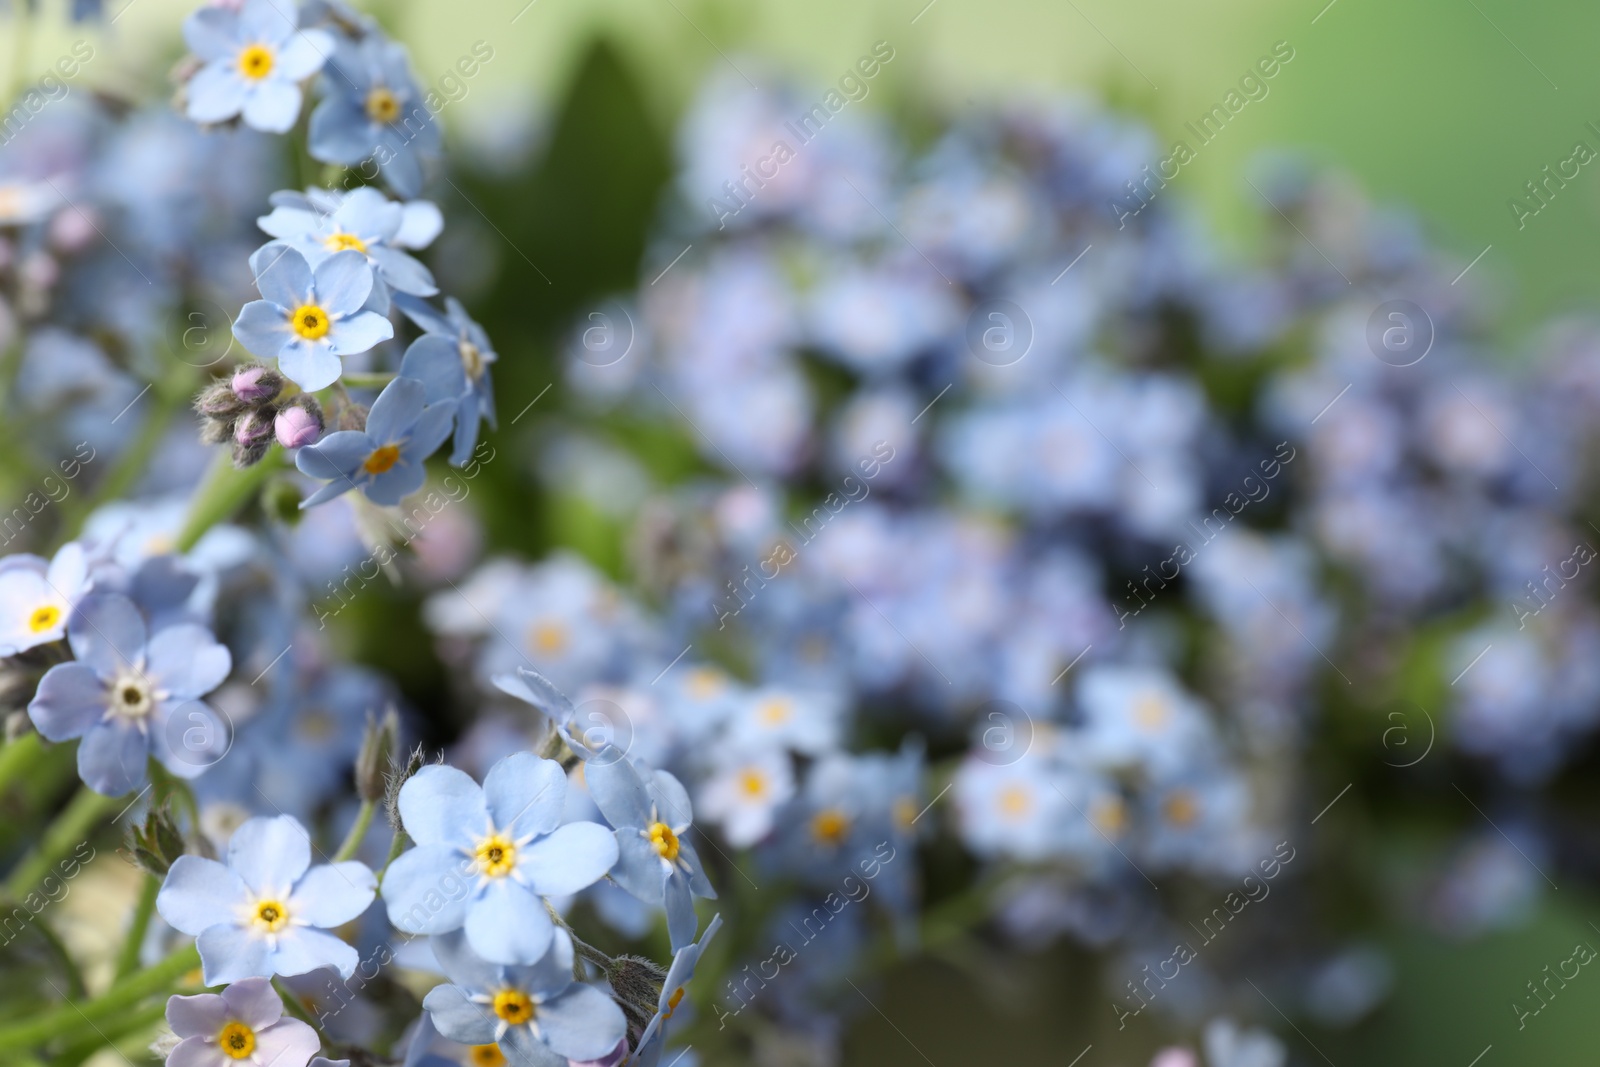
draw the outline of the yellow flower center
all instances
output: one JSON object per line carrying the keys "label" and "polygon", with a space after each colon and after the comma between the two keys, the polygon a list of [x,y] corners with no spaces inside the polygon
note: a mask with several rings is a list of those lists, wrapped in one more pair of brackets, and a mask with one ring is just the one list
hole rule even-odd
{"label": "yellow flower center", "polygon": [[792,707],[788,699],[776,698],[765,703],[759,713],[760,720],[770,726],[779,726],[792,716]]}
{"label": "yellow flower center", "polygon": [[1100,801],[1094,809],[1093,821],[1096,827],[1107,836],[1118,836],[1126,826],[1127,818],[1124,804],[1117,798],[1107,798]]}
{"label": "yellow flower center", "polygon": [[254,1031],[242,1022],[234,1021],[226,1024],[218,1034],[218,1045],[222,1052],[232,1059],[240,1060],[251,1056],[256,1047],[256,1039]]}
{"label": "yellow flower center", "polygon": [[692,671],[689,677],[687,687],[690,694],[697,700],[704,700],[716,696],[725,686],[724,676],[714,668],[700,667]]}
{"label": "yellow flower center", "polygon": [[54,605],[43,605],[34,610],[29,617],[28,624],[30,631],[35,634],[42,633],[55,628],[60,622],[63,614],[61,609]]}
{"label": "yellow flower center", "polygon": [[1165,723],[1169,714],[1166,702],[1158,695],[1148,694],[1139,698],[1135,704],[1133,712],[1136,723],[1147,731],[1159,730]]}
{"label": "yellow flower center", "polygon": [[675,861],[679,854],[680,848],[678,837],[668,825],[660,822],[654,822],[645,833],[660,857],[669,862]]}
{"label": "yellow flower center", "polygon": [[274,54],[268,47],[258,44],[252,44],[240,51],[238,58],[238,68],[243,77],[249,80],[258,81],[267,77],[273,69],[275,64]]}
{"label": "yellow flower center", "polygon": [[850,820],[845,813],[835,807],[818,812],[812,819],[811,828],[814,838],[820,843],[831,846],[836,846],[844,840],[850,830]]}
{"label": "yellow flower center", "polygon": [[366,242],[357,235],[344,232],[337,232],[327,237],[324,241],[325,247],[330,251],[335,252],[352,249],[365,254],[368,250]]}
{"label": "yellow flower center", "polygon": [[1011,785],[1000,792],[999,799],[999,806],[1003,815],[1010,819],[1019,819],[1028,813],[1034,804],[1031,792],[1027,789],[1019,785]]}
{"label": "yellow flower center", "polygon": [[529,1022],[536,1013],[534,1004],[526,994],[518,990],[506,989],[495,994],[493,1001],[493,1010],[498,1017],[510,1024],[517,1025]]}
{"label": "yellow flower center", "polygon": [[541,621],[529,628],[529,644],[535,652],[548,656],[556,656],[564,651],[568,643],[567,628],[559,622]]}
{"label": "yellow flower center", "polygon": [[1186,790],[1175,790],[1166,797],[1163,804],[1163,812],[1168,820],[1180,826],[1187,826],[1196,819],[1199,809],[1192,793]]}
{"label": "yellow flower center", "polygon": [[896,799],[893,805],[892,814],[894,824],[903,832],[908,832],[919,814],[915,801],[910,796],[903,796]]}
{"label": "yellow flower center", "polygon": [[392,91],[384,87],[378,86],[369,91],[365,101],[365,109],[368,116],[372,121],[386,124],[394,122],[400,115],[400,102]]}
{"label": "yellow flower center", "polygon": [[743,792],[750,798],[758,798],[766,792],[767,785],[765,777],[760,771],[753,769],[747,769],[740,774],[740,785]]}
{"label": "yellow flower center", "polygon": [[367,474],[376,475],[386,473],[396,465],[400,456],[400,450],[398,446],[390,444],[379,447],[372,452],[363,463],[363,469]]}
{"label": "yellow flower center", "polygon": [[251,923],[264,933],[277,933],[289,924],[289,913],[284,903],[275,899],[262,899],[256,903]]}
{"label": "yellow flower center", "polygon": [[670,1019],[681,1001],[685,993],[685,989],[680,986],[673,992],[668,1001],[668,1005],[666,1010],[663,1014],[663,1019]]}
{"label": "yellow flower center", "polygon": [[516,846],[513,841],[501,834],[494,834],[480,841],[475,850],[475,858],[482,873],[490,878],[500,878],[509,875],[515,866]]}
{"label": "yellow flower center", "polygon": [[506,1067],[507,1061],[497,1044],[486,1044],[469,1047],[469,1057],[474,1067]]}
{"label": "yellow flower center", "polygon": [[309,340],[318,340],[327,334],[331,325],[330,317],[322,307],[314,304],[307,304],[296,309],[290,316],[291,328],[302,338]]}
{"label": "yellow flower center", "polygon": [[125,718],[134,719],[144,718],[152,709],[154,700],[148,681],[136,674],[123,674],[112,684],[110,691],[111,698],[110,711],[114,714]]}

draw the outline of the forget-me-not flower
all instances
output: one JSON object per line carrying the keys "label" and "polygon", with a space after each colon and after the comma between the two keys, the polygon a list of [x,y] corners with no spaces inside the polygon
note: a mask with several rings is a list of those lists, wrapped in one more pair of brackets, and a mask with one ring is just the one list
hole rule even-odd
{"label": "forget-me-not flower", "polygon": [[594,1060],[609,1053],[625,1035],[626,1019],[617,1004],[598,988],[573,980],[574,949],[566,931],[555,931],[549,950],[533,965],[500,965],[484,961],[471,950],[468,937],[458,931],[433,938],[432,949],[451,983],[435,987],[423,1001],[436,1029],[448,1039],[470,1045],[496,1043],[518,1067],[565,1067],[565,1060]]}
{"label": "forget-me-not flower", "polygon": [[227,864],[193,855],[182,856],[173,864],[157,897],[158,912],[174,929],[196,936],[206,985],[219,985],[254,976],[298,975],[323,967],[333,967],[348,980],[358,961],[357,950],[327,931],[359,917],[375,898],[376,881],[371,869],[357,860],[311,867],[311,841],[304,827],[292,816],[255,817],[240,825],[229,840]]}
{"label": "forget-me-not flower", "polygon": [[625,758],[606,758],[616,754],[614,750],[586,764],[585,777],[592,799],[615,830],[619,858],[610,875],[622,887],[645,903],[665,905],[671,942],[676,949],[692,942],[698,926],[691,895],[716,898],[692,844],[682,838],[692,825],[692,810],[687,792],[674,776],[657,769],[647,779]]}
{"label": "forget-me-not flower", "polygon": [[421,263],[401,249],[399,242],[406,220],[405,206],[389,199],[373,187],[358,187],[347,194],[317,189],[303,196],[292,193],[275,195],[273,212],[256,220],[263,231],[299,251],[313,268],[338,251],[354,250],[364,254],[374,273],[374,284],[368,303],[373,311],[387,312],[390,289],[418,296],[431,296],[438,291],[430,271]]}
{"label": "forget-me-not flower", "polygon": [[187,117],[202,123],[218,123],[241,115],[248,126],[268,132],[284,133],[293,126],[303,103],[300,82],[319,71],[335,45],[330,34],[318,29],[298,30],[294,5],[281,9],[271,0],[247,0],[237,12],[214,6],[200,7],[184,23],[185,42],[204,63],[187,86]]}
{"label": "forget-me-not flower", "polygon": [[402,198],[414,198],[421,190],[423,179],[422,157],[438,155],[441,134],[415,80],[404,47],[373,33],[358,42],[341,41],[322,78],[326,95],[312,114],[309,129],[309,151],[317,160],[353,166],[374,158],[387,182]]}
{"label": "forget-me-not flower", "polygon": [[672,1018],[685,994],[685,988],[693,976],[704,951],[721,926],[721,915],[716,915],[711,921],[698,941],[677,950],[662,984],[655,1014],[646,1026],[639,1039],[636,1060],[641,1064],[653,1064],[658,1061],[665,1038],[665,1026]]}
{"label": "forget-me-not flower", "polygon": [[469,317],[460,302],[452,297],[446,299],[447,313],[442,315],[421,301],[397,301],[406,315],[427,332],[412,343],[403,357],[400,374],[422,380],[429,388],[429,397],[458,400],[454,447],[450,462],[458,466],[466,463],[475,448],[481,420],[487,420],[492,429],[496,424],[490,367],[498,358],[483,327]]}
{"label": "forget-me-not flower", "polygon": [[455,406],[450,400],[427,404],[424,385],[413,379],[399,376],[388,384],[370,409],[365,430],[339,430],[300,450],[295,459],[299,470],[309,476],[330,481],[301,503],[306,508],[335,497],[354,487],[376,503],[391,506],[421,487],[425,478],[424,462],[447,438]]}
{"label": "forget-me-not flower", "polygon": [[241,1063],[274,1067],[303,1067],[320,1051],[321,1043],[316,1031],[305,1022],[284,1016],[282,1002],[266,977],[250,977],[231,984],[220,993],[170,997],[165,1015],[174,1034],[182,1039],[167,1057],[168,1067],[236,1067]]}
{"label": "forget-me-not flower", "polygon": [[532,964],[550,948],[554,928],[542,898],[572,894],[602,879],[617,861],[617,845],[610,831],[593,822],[561,823],[568,781],[559,763],[524,752],[504,757],[489,770],[481,787],[465,772],[443,765],[426,766],[402,785],[397,802],[404,827],[417,846],[396,858],[385,875],[384,894],[391,923],[412,934],[441,934],[462,928],[476,955],[499,964]]}
{"label": "forget-me-not flower", "polygon": [[263,299],[245,304],[233,326],[234,336],[255,356],[278,359],[280,371],[309,393],[332,385],[341,376],[343,356],[361,353],[394,335],[392,325],[382,314],[362,309],[373,287],[373,273],[364,254],[353,249],[332,254],[313,269],[301,252],[275,241],[261,248],[250,260]]}
{"label": "forget-me-not flower", "polygon": [[52,742],[81,737],[77,758],[80,777],[93,789],[105,795],[125,794],[145,781],[148,757],[153,754],[171,773],[187,779],[199,775],[226,751],[228,732],[215,711],[199,699],[222,683],[231,669],[231,654],[202,626],[190,623],[170,625],[150,636],[144,618],[132,600],[117,593],[94,593],[81,600],[67,622],[67,639],[77,661],[53,666],[43,677],[27,712],[41,735]]}
{"label": "forget-me-not flower", "polygon": [[12,656],[37,646],[58,640],[64,636],[72,607],[87,591],[91,582],[86,555],[77,543],[67,543],[48,563],[37,555],[17,554],[0,559],[0,656]]}

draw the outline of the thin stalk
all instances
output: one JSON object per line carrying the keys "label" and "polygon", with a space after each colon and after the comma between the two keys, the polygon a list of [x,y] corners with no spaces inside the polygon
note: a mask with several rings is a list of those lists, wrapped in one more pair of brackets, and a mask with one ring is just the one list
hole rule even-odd
{"label": "thin stalk", "polygon": [[156,898],[162,883],[152,874],[147,873],[142,884],[125,942],[120,950],[114,973],[114,979],[121,979],[137,970],[140,951],[155,908]]}
{"label": "thin stalk", "polygon": [[25,856],[12,871],[5,883],[5,896],[18,901],[34,890],[62,857],[87,841],[104,817],[124,803],[122,798],[102,796],[84,785],[47,829],[35,849]]}
{"label": "thin stalk", "polygon": [[381,887],[383,878],[392,862],[400,855],[404,848],[407,837],[403,830],[396,829],[393,834],[391,845],[383,867],[378,873],[377,879]]}
{"label": "thin stalk", "polygon": [[342,844],[332,858],[335,863],[346,861],[354,857],[368,833],[376,807],[375,801],[366,800],[362,803],[355,821]]}
{"label": "thin stalk", "polygon": [[0,1028],[0,1054],[39,1046],[64,1033],[80,1032],[83,1025],[112,1017],[156,994],[170,992],[182,977],[199,966],[199,954],[196,946],[190,945],[175,952],[156,964],[130,975],[99,996],[81,1004],[68,1003],[44,1012],[30,1021]]}
{"label": "thin stalk", "polygon": [[67,1047],[55,1060],[55,1067],[75,1067],[104,1047],[114,1047],[116,1042],[148,1029],[165,1018],[166,1002],[157,1002],[126,1010],[95,1026],[96,1033],[89,1038]]}

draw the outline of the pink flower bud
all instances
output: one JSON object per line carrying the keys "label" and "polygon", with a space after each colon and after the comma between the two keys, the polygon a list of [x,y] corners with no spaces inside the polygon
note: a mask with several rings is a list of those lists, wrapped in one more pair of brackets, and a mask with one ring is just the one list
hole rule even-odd
{"label": "pink flower bud", "polygon": [[277,396],[282,387],[281,377],[260,365],[251,365],[242,368],[235,372],[230,383],[230,388],[240,399],[250,403],[258,403],[268,401]]}
{"label": "pink flower bud", "polygon": [[320,413],[300,404],[295,404],[284,408],[275,418],[275,429],[277,440],[286,449],[299,448],[313,443],[322,436],[323,425]]}

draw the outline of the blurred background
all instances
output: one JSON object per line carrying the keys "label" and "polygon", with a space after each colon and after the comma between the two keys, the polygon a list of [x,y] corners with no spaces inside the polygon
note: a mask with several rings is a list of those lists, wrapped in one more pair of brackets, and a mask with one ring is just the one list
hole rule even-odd
{"label": "blurred background", "polygon": [[[574,345],[594,313],[623,308],[644,352],[693,348],[677,312],[704,308],[719,269],[729,330],[750,330],[762,268],[715,255],[766,226],[807,249],[786,276],[813,283],[846,240],[805,214],[808,193],[760,195],[724,230],[706,201],[736,206],[702,170],[732,179],[776,135],[738,101],[778,99],[777,116],[800,116],[882,41],[892,49],[833,147],[884,181],[855,190],[884,219],[899,218],[900,186],[950,177],[950,225],[898,233],[940,275],[950,260],[921,254],[925,233],[949,235],[950,256],[1021,258],[1037,201],[995,207],[956,180],[966,167],[1050,186],[1056,152],[1080,154],[1087,179],[1048,211],[1074,221],[1027,257],[1058,283],[1075,266],[1104,287],[1034,285],[1017,303],[1055,367],[1091,348],[1127,390],[1178,376],[1190,390],[1129,426],[1096,428],[1140,480],[1138,432],[1194,423],[1170,448],[1203,458],[1180,500],[1103,508],[1060,487],[1008,483],[998,471],[1045,462],[1070,446],[1014,432],[1027,416],[984,367],[951,375],[962,427],[912,458],[919,479],[891,500],[959,511],[1000,527],[1034,559],[1063,544],[1094,559],[1105,600],[1084,633],[1113,635],[1144,567],[1169,555],[1173,515],[1206,515],[1282,439],[1299,448],[1282,494],[1241,521],[1258,534],[1233,573],[1183,582],[1123,658],[1165,664],[1231,724],[1230,743],[1258,764],[1256,804],[1308,860],[1246,916],[1256,926],[1228,948],[1203,1004],[1170,1003],[1121,1028],[1110,1002],[1149,956],[1140,922],[1207,914],[1227,880],[1132,882],[1158,902],[1141,918],[1059,920],[1059,909],[1013,912],[1003,938],[960,933],[877,971],[838,1039],[845,1064],[953,1064],[981,1059],[1141,1067],[1166,1046],[1197,1048],[1205,1020],[1220,1013],[1276,1034],[1292,1064],[1589,1063],[1600,1028],[1600,978],[1538,986],[1580,944],[1600,944],[1600,860],[1593,730],[1600,713],[1592,587],[1536,584],[1597,533],[1589,448],[1599,348],[1587,320],[1600,274],[1600,182],[1576,145],[1600,146],[1600,77],[1588,53],[1600,9],[1476,0],[1147,3],[903,0],[727,3],[697,0],[393,0],[365,5],[410,51],[419,80],[442,91],[450,177],[429,187],[451,224],[428,261],[494,336],[504,464],[485,468],[472,558],[573,552],[622,588],[670,587],[639,547],[649,502],[712,480],[782,485],[790,510],[829,491],[833,442],[763,453],[761,431],[796,419],[832,431],[849,400],[890,387],[909,414],[940,398],[944,362],[876,356],[874,322],[835,325],[852,358],[808,359],[809,405],[796,416],[783,397],[724,436],[705,409],[664,408],[640,382],[606,383]],[[145,99],[184,51],[176,29],[192,5],[172,0],[109,0],[104,27],[44,19],[0,49],[0,60],[26,65],[87,35],[101,52],[85,76],[104,91]],[[403,587],[357,602],[336,635],[352,657],[390,673],[441,744],[459,737],[462,696],[421,617],[423,594]],[[969,306],[1015,294],[976,269],[959,312],[884,296],[903,335],[954,314],[942,333],[971,338]],[[1196,149],[1137,216],[1137,264],[1117,261],[1119,204],[1179,140]],[[947,840],[924,845],[930,901],[1000,859],[1038,868],[1039,855],[967,855]],[[1391,300],[1439,347],[1417,356],[1381,341]],[[1208,142],[1193,128],[1242,83],[1247,100]],[[997,119],[1037,135],[1037,155],[982,139]],[[1282,1056],[1242,1046],[1206,1067],[1271,1067]],[[1522,613],[1549,602],[1537,646],[1520,647]],[[482,41],[494,52],[469,78],[450,73]],[[887,715],[880,748],[896,744],[910,715]],[[775,1038],[762,1062],[805,1062]],[[940,722],[980,722],[969,699]],[[1072,708],[1025,716],[1074,726]],[[508,425],[549,384],[535,419]],[[951,572],[989,580],[957,551]],[[978,653],[955,644],[933,670]],[[1084,421],[1131,411],[1108,400]],[[717,141],[743,121],[744,142]],[[1051,388],[1044,370],[1022,392]]]}

